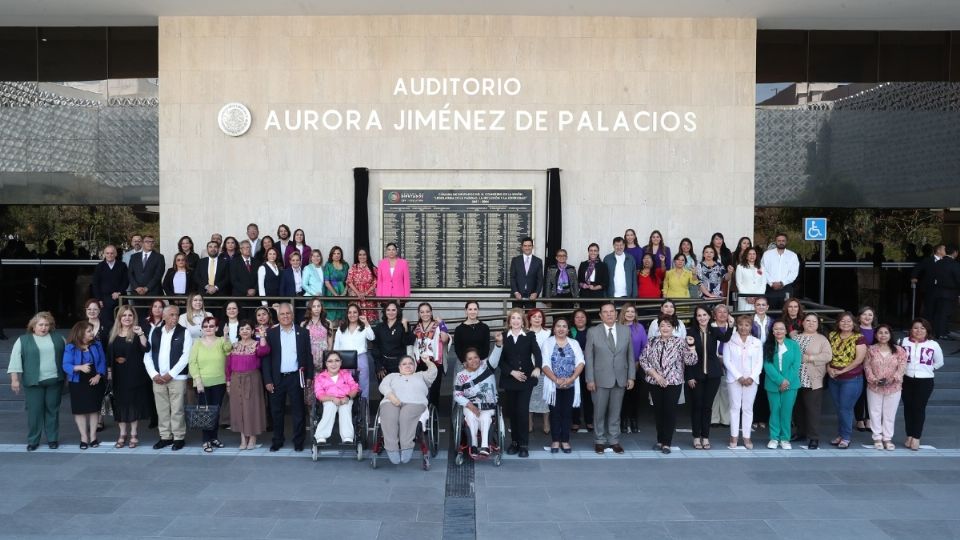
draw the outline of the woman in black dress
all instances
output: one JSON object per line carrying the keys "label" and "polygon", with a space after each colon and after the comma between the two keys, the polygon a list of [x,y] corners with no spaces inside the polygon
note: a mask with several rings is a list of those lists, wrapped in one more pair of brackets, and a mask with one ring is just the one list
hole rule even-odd
{"label": "woman in black dress", "polygon": [[95,340],[94,327],[88,321],[80,321],[74,325],[70,332],[64,351],[62,367],[70,384],[71,407],[81,438],[80,448],[84,450],[90,447],[98,447],[100,442],[96,439],[97,423],[105,390],[105,380],[107,373],[107,362],[101,343]]}
{"label": "woman in black dress", "polygon": [[407,347],[414,344],[415,335],[409,330],[407,320],[400,318],[401,310],[398,302],[390,300],[383,306],[381,322],[372,328],[375,338],[369,342],[368,351],[374,362],[377,379],[381,380],[391,373],[399,373],[399,362],[402,357],[407,354]]}
{"label": "woman in black dress", "polygon": [[507,333],[497,333],[497,345],[491,357],[499,357],[501,376],[500,383],[507,397],[506,413],[510,420],[512,444],[506,452],[511,455],[518,454],[522,459],[529,456],[528,448],[529,406],[532,391],[541,375],[542,353],[534,334],[524,331],[524,311],[515,307],[508,312],[507,321]]}
{"label": "woman in black dress", "polygon": [[150,378],[147,373],[143,361],[143,356],[150,348],[145,332],[137,323],[137,316],[132,306],[124,305],[118,311],[117,317],[109,339],[109,375],[112,382],[113,394],[113,413],[120,432],[115,447],[119,449],[127,445],[131,448],[136,448],[139,442],[138,435],[138,421],[151,418],[154,402]]}
{"label": "woman in black dress", "polygon": [[466,351],[470,348],[475,348],[483,361],[489,357],[491,336],[489,326],[479,319],[479,305],[477,301],[470,300],[465,305],[465,320],[455,330],[453,336],[453,346],[458,359],[463,363],[466,356]]}
{"label": "woman in black dress", "polygon": [[[580,263],[578,271],[578,279],[581,298],[601,298],[605,296],[609,281],[608,270],[606,266],[602,261],[599,254],[599,245],[595,243],[591,243],[588,248],[588,259]],[[596,306],[588,304],[587,307],[594,307]]]}

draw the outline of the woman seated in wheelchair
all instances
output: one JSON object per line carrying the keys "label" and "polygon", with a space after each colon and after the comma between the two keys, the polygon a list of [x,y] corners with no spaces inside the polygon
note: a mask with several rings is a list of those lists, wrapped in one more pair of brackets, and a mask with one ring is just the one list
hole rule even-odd
{"label": "woman seated in wheelchair", "polygon": [[408,463],[412,456],[419,419],[427,408],[429,389],[439,373],[436,365],[430,361],[423,362],[426,366],[426,371],[417,372],[417,363],[411,356],[402,356],[399,362],[399,373],[390,373],[380,382],[379,391],[384,397],[380,404],[379,413],[384,442],[384,447],[392,464]]}
{"label": "woman seated in wheelchair", "polygon": [[[497,405],[497,394],[495,370],[499,362],[499,348],[495,349],[489,360],[481,359],[477,348],[466,348],[463,368],[455,375],[453,399],[462,407],[464,418],[469,428],[471,445],[470,455],[489,456],[490,452],[488,438]],[[479,449],[478,451],[478,430],[480,434]]]}
{"label": "woman seated in wheelchair", "polygon": [[322,404],[322,415],[316,429],[315,437],[318,444],[324,444],[331,435],[333,429],[335,417],[339,415],[339,428],[340,438],[343,444],[352,444],[354,439],[354,431],[352,413],[353,399],[358,395],[360,388],[349,370],[341,370],[342,360],[339,353],[330,351],[325,358],[325,369],[319,372],[314,381],[314,392],[318,402]]}

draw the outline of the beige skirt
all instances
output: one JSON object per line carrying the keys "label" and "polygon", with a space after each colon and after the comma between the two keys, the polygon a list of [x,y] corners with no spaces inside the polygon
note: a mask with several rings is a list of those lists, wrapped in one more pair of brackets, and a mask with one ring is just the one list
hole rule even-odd
{"label": "beige skirt", "polygon": [[245,372],[233,372],[230,389],[230,411],[231,429],[235,432],[245,435],[258,435],[264,432],[266,425],[266,412],[262,380],[259,369]]}

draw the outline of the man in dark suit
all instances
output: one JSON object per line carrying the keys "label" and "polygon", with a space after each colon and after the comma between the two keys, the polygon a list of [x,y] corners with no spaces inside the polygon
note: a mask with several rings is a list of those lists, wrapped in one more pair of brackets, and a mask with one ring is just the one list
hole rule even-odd
{"label": "man in dark suit", "polygon": [[929,321],[934,321],[934,302],[931,295],[934,283],[933,273],[933,269],[937,262],[945,256],[945,244],[938,244],[933,249],[933,251],[919,261],[913,269],[911,273],[911,283],[915,285],[919,296],[918,301],[919,307],[918,312]]}
{"label": "man in dark suit", "polygon": [[[244,296],[252,298],[258,296],[258,275],[259,263],[252,255],[251,241],[244,240],[239,243],[239,254],[230,263],[230,273],[232,293],[235,296]],[[254,308],[258,303],[251,301],[241,301],[240,306],[245,310]]]}
{"label": "man in dark suit", "polygon": [[267,330],[267,342],[272,352],[263,359],[261,371],[269,397],[273,428],[273,441],[269,451],[275,452],[284,446],[284,418],[287,400],[289,399],[293,424],[293,438],[295,452],[303,451],[305,435],[305,414],[304,389],[311,391],[314,369],[309,334],[306,330],[293,324],[293,307],[288,303],[281,303],[277,309],[279,325]]}
{"label": "man in dark suit", "polygon": [[108,244],[103,251],[104,258],[96,267],[92,279],[91,285],[93,297],[97,299],[101,308],[101,322],[108,329],[112,328],[114,320],[114,314],[120,295],[125,294],[129,285],[128,267],[118,259],[118,253],[116,247]]}
{"label": "man in dark suit", "polygon": [[230,273],[229,266],[219,256],[219,246],[216,242],[211,240],[206,245],[208,256],[201,259],[194,272],[194,278],[197,290],[201,291],[204,296],[224,296],[228,294],[230,286]]}
{"label": "man in dark suit", "polygon": [[591,393],[594,406],[595,450],[596,454],[603,454],[607,446],[611,447],[615,453],[621,454],[625,452],[619,442],[620,428],[620,413],[625,391],[634,388],[636,372],[631,334],[626,326],[617,324],[615,307],[613,303],[604,303],[600,309],[601,323],[588,330],[586,346],[584,353],[587,388]]}
{"label": "man in dark suit", "polygon": [[958,249],[957,245],[948,245],[945,249],[945,256],[935,264],[932,271],[934,283],[932,293],[934,308],[934,318],[933,322],[934,332],[938,339],[950,339],[949,325],[951,317],[960,297],[960,262],[957,261]]}
{"label": "man in dark suit", "polygon": [[[511,293],[517,302],[513,302],[515,307],[534,307],[536,299],[540,296],[543,283],[543,264],[541,259],[533,255],[534,245],[532,238],[526,237],[521,240],[522,254],[512,258],[510,266],[510,275]],[[525,299],[530,301],[524,302],[519,302]]]}
{"label": "man in dark suit", "polygon": [[144,235],[142,252],[132,255],[129,270],[129,280],[131,289],[134,294],[142,296],[162,296],[161,283],[165,268],[165,263],[163,255],[154,251],[155,239],[150,235]]}

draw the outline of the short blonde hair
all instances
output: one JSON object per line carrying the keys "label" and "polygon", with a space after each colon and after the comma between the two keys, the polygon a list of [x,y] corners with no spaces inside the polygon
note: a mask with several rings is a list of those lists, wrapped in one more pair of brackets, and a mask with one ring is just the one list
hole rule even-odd
{"label": "short blonde hair", "polygon": [[513,308],[508,310],[505,321],[507,330],[511,329],[510,328],[510,321],[511,317],[515,314],[519,315],[520,319],[523,324],[523,328],[526,329],[526,320],[524,310],[520,308]]}
{"label": "short blonde hair", "polygon": [[[632,308],[637,316],[639,314],[635,305],[635,304],[628,302],[623,305],[620,309],[618,319],[618,324],[625,325],[627,324],[625,318],[625,313],[627,309]],[[634,321],[636,324],[637,320],[635,316]]]}
{"label": "short blonde hair", "polygon": [[26,328],[27,332],[32,334],[36,325],[40,320],[45,319],[49,323],[51,331],[55,329],[55,320],[52,314],[48,311],[42,311],[37,313],[32,317],[28,323]]}

